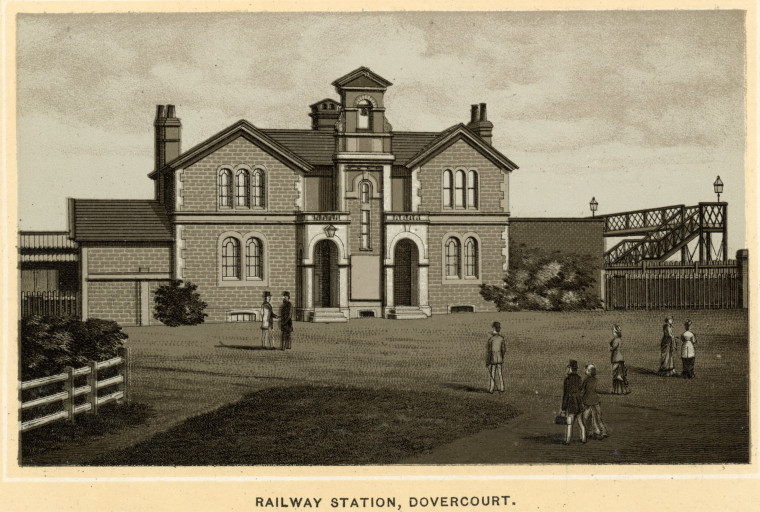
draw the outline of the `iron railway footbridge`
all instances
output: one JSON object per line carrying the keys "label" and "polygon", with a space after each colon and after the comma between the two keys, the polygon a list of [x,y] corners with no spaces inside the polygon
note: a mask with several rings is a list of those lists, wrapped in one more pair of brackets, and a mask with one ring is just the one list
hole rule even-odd
{"label": "iron railway footbridge", "polygon": [[[695,206],[677,205],[604,215],[604,237],[627,237],[605,252],[605,268],[624,265],[638,265],[646,261],[665,261],[678,256],[682,263],[720,261],[727,261],[727,202],[701,202]],[[718,244],[713,244],[713,233],[722,235]]]}

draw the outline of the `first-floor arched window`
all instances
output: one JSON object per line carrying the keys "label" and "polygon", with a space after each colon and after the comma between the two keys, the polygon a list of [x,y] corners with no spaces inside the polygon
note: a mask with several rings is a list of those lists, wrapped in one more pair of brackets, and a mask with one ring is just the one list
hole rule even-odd
{"label": "first-floor arched window", "polygon": [[252,206],[262,208],[265,206],[265,177],[263,169],[257,169],[253,171],[252,198]]}
{"label": "first-floor arched window", "polygon": [[452,237],[446,242],[445,251],[445,260],[446,278],[458,278],[461,276],[460,255],[460,244],[458,239]]}
{"label": "first-floor arched window", "polygon": [[362,204],[369,204],[371,196],[371,183],[367,180],[363,180],[360,185],[360,199]]}
{"label": "first-floor arched window", "polygon": [[236,206],[246,207],[250,207],[249,182],[249,175],[247,170],[242,169],[237,171],[236,178],[236,189]]}
{"label": "first-floor arched window", "polygon": [[240,249],[239,242],[236,238],[230,237],[226,237],[222,243],[221,259],[222,261],[222,279],[240,279]]}
{"label": "first-floor arched window", "polygon": [[466,206],[465,191],[465,182],[466,180],[464,171],[460,170],[455,173],[455,202],[454,206],[457,208],[463,208]]}
{"label": "first-floor arched window", "polygon": [[261,279],[263,276],[263,249],[261,240],[252,236],[246,243],[246,274],[247,278]]}
{"label": "first-floor arched window", "polygon": [[476,171],[472,170],[468,171],[467,184],[467,208],[478,208],[478,176]]}
{"label": "first-floor arched window", "polygon": [[479,270],[478,265],[478,246],[477,241],[471,237],[466,240],[464,253],[465,259],[465,277],[478,277]]}
{"label": "first-floor arched window", "polygon": [[443,176],[443,208],[451,208],[453,205],[453,175],[451,170],[445,170]]}
{"label": "first-floor arched window", "polygon": [[218,203],[220,207],[232,207],[232,171],[229,169],[222,169],[219,174],[218,187]]}

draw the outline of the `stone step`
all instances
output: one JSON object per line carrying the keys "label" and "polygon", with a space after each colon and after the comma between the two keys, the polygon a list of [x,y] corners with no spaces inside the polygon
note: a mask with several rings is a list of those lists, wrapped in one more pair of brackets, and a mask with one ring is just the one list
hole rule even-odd
{"label": "stone step", "polygon": [[391,319],[403,320],[422,319],[429,318],[419,307],[413,306],[397,306],[389,313],[388,317]]}
{"label": "stone step", "polygon": [[316,323],[329,323],[348,322],[348,319],[344,313],[338,308],[320,308],[310,314],[310,321]]}

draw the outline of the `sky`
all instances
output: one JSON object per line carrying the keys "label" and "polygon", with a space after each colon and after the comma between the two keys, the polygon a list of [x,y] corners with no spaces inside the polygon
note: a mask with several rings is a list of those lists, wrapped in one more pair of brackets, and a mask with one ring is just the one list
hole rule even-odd
{"label": "sky", "polygon": [[338,98],[331,81],[363,65],[394,83],[386,93],[386,116],[396,131],[438,131],[469,119],[471,103],[487,103],[495,147],[521,167],[510,176],[510,210],[514,217],[588,216],[592,195],[599,203],[598,214],[715,200],[712,184],[718,174],[726,185],[720,200],[729,201],[729,255],[746,246],[744,230],[745,72],[744,14],[739,11],[700,11],[412,13],[57,14],[19,15],[17,49],[19,228],[25,230],[66,230],[66,198],[153,198],[153,123],[156,104],[175,104],[182,123],[182,148],[187,149],[243,118],[262,128],[310,128],[309,105],[326,97]]}

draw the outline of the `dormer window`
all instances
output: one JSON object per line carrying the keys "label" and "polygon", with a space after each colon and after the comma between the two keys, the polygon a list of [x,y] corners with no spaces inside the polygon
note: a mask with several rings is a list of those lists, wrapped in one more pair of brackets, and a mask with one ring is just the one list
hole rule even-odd
{"label": "dormer window", "polygon": [[357,129],[360,130],[370,130],[371,124],[371,119],[372,115],[371,104],[368,100],[361,100],[358,104]]}

